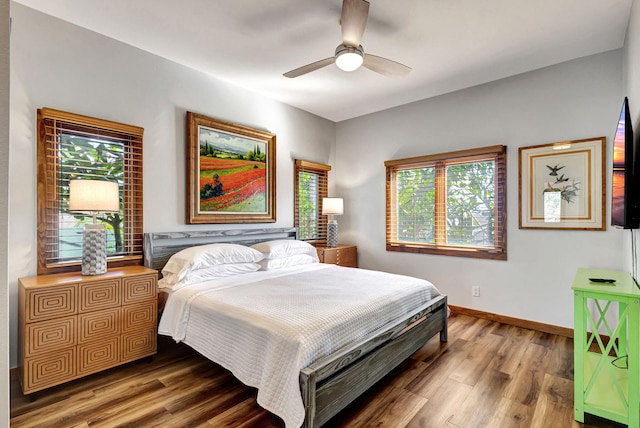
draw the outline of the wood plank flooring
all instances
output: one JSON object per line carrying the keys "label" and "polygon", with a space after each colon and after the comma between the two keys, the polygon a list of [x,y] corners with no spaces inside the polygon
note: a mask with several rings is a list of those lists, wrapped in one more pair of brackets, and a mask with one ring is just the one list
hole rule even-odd
{"label": "wood plank flooring", "polygon": [[[573,420],[573,344],[571,339],[462,315],[451,315],[449,322],[449,343],[442,344],[435,338],[326,425],[330,427],[486,427],[490,428],[527,427],[553,428],[580,427],[623,427],[617,424],[587,414],[584,426]],[[138,361],[37,393],[34,403],[21,394],[17,378],[11,381],[11,427],[249,427],[282,428],[285,424],[280,419],[259,407],[255,402],[256,391],[243,385],[228,372],[185,346],[160,336],[158,354],[152,362]]]}

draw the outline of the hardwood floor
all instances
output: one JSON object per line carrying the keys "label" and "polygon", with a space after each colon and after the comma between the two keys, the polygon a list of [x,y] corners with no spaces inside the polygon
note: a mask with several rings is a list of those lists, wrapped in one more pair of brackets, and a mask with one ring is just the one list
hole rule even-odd
{"label": "hardwood floor", "polygon": [[[331,427],[538,427],[542,428],[589,427],[623,427],[619,425],[587,414],[584,426],[573,420],[573,344],[571,339],[462,315],[451,315],[449,322],[449,343],[440,344],[437,336],[394,371],[327,424]],[[269,427],[282,428],[285,424],[280,419],[259,407],[255,402],[256,391],[243,385],[228,372],[185,346],[160,336],[158,354],[151,362],[139,361],[37,393],[34,403],[21,394],[17,378],[11,381],[11,427]]]}

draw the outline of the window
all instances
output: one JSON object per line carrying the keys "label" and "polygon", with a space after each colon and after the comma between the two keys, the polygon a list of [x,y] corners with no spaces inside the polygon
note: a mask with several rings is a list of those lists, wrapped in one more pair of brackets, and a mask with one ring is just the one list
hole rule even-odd
{"label": "window", "polygon": [[385,162],[387,179],[386,246],[387,250],[506,260],[506,146],[493,146],[482,148]]}
{"label": "window", "polygon": [[331,169],[331,166],[300,160],[295,160],[294,217],[294,226],[298,227],[298,235],[299,239],[318,243],[326,242],[326,225],[327,221],[326,216],[321,215],[322,209],[322,198],[327,197],[328,179],[328,173]]}
{"label": "window", "polygon": [[84,224],[92,221],[91,215],[68,211],[69,180],[77,178],[84,179],[105,179],[118,182],[121,202],[120,213],[100,213],[97,220],[106,226],[108,245],[107,249],[109,266],[133,264],[141,264],[143,219],[142,202],[142,144],[143,128],[136,127],[44,108],[38,110],[38,144],[37,153],[38,175],[38,274],[79,270],[82,251],[82,235]]}

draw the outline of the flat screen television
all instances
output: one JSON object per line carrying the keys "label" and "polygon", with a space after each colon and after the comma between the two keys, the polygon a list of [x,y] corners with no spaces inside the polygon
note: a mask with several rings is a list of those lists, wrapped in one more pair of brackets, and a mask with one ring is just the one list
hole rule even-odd
{"label": "flat screen television", "polygon": [[611,217],[611,225],[627,229],[637,229],[640,224],[640,216],[638,212],[638,192],[640,188],[637,183],[640,176],[640,169],[635,161],[633,134],[628,101],[625,96],[614,139],[613,150],[612,202]]}

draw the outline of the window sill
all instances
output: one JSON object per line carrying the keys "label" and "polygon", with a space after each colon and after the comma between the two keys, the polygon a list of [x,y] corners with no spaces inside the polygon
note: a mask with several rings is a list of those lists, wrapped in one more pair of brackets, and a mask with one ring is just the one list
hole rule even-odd
{"label": "window sill", "polygon": [[497,249],[492,249],[444,246],[409,244],[387,243],[386,248],[387,251],[405,252],[413,253],[430,254],[461,257],[489,259],[494,260],[507,260],[507,255],[505,251]]}
{"label": "window sill", "polygon": [[[38,275],[81,271],[81,260],[76,260],[74,261],[56,263],[51,263],[47,264],[45,269],[38,271]],[[142,255],[133,255],[131,256],[115,256],[107,258],[107,268],[110,268],[142,264]]]}

